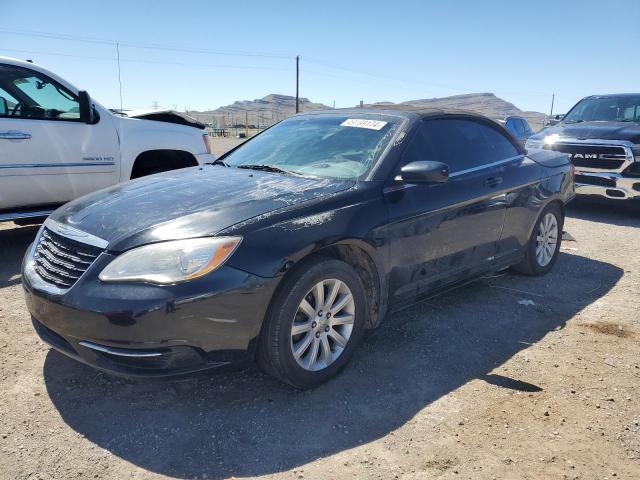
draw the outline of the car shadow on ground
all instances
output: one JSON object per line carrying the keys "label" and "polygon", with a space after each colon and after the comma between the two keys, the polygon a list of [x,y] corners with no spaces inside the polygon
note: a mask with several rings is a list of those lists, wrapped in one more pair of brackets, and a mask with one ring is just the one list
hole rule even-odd
{"label": "car shadow on ground", "polygon": [[577,197],[567,205],[567,216],[584,220],[611,224],[619,226],[627,226],[640,227],[640,203],[625,201],[613,200],[588,197]]}
{"label": "car shadow on ground", "polygon": [[34,239],[41,225],[34,225],[34,226],[0,229],[0,289],[20,283],[21,263],[25,252],[29,245]]}
{"label": "car shadow on ground", "polygon": [[172,381],[144,381],[122,380],[100,373],[51,350],[44,363],[44,377],[50,398],[67,424],[95,444],[140,467],[174,477],[223,478],[269,474],[302,466],[307,463],[378,439],[401,427],[425,407],[476,378],[487,382],[497,389],[514,389],[535,395],[545,387],[527,382],[526,367],[520,379],[503,376],[492,371],[554,330],[561,329],[575,314],[608,292],[624,274],[619,267],[564,252],[552,273],[539,279],[506,273],[486,279],[388,316],[380,328],[368,334],[345,370],[336,379],[312,391],[298,392],[269,378],[254,367],[241,372],[191,376]]}

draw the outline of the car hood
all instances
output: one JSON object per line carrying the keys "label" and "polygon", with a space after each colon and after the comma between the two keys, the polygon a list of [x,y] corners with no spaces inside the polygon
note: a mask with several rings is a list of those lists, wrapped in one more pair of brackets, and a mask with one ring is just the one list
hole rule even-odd
{"label": "car hood", "polygon": [[121,251],[148,243],[213,235],[238,223],[340,192],[353,186],[355,182],[302,177],[218,166],[203,166],[168,172],[120,184],[74,200],[54,212],[50,218],[58,222],[69,225],[100,238],[108,242],[108,251]]}
{"label": "car hood", "polygon": [[634,143],[640,143],[640,124],[627,122],[605,122],[598,121],[594,122],[584,122],[572,124],[567,124],[561,123],[543,130],[535,137],[543,138],[548,135],[557,134],[562,137],[581,139],[625,140]]}

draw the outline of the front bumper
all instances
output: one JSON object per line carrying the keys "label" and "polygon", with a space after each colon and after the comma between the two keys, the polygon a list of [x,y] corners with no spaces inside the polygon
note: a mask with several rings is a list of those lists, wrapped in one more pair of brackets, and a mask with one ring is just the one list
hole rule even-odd
{"label": "front bumper", "polygon": [[186,373],[231,364],[243,364],[252,358],[253,348],[269,303],[278,281],[274,278],[261,278],[231,267],[225,266],[202,278],[171,286],[158,286],[146,284],[103,283],[96,276],[114,256],[106,253],[101,254],[75,285],[63,294],[53,294],[40,288],[39,276],[29,267],[29,251],[23,264],[23,284],[27,305],[37,332],[44,341],[60,352],[86,364],[116,374],[128,376],[162,376]]}
{"label": "front bumper", "polygon": [[606,198],[621,200],[640,199],[640,177],[626,177],[619,173],[607,172],[587,172],[576,170],[575,181],[577,194],[598,196]]}

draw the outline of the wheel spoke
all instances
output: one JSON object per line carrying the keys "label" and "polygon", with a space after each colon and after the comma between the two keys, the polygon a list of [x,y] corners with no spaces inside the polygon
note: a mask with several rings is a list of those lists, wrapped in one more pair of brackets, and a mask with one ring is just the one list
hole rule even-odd
{"label": "wheel spoke", "polygon": [[547,258],[548,258],[552,257],[554,252],[554,248],[549,243],[546,245],[546,249],[548,256],[547,254]]}
{"label": "wheel spoke", "polygon": [[350,314],[346,314],[346,315],[335,316],[331,318],[331,326],[345,325],[349,324],[353,324],[354,320],[354,316]]}
{"label": "wheel spoke", "polygon": [[316,311],[315,310],[309,303],[305,297],[300,304],[299,309],[300,310],[311,320],[313,320],[317,315]]}
{"label": "wheel spoke", "polygon": [[292,327],[291,334],[293,336],[294,336],[310,331],[312,327],[311,324],[313,323],[310,321],[302,323],[295,323],[295,321]]}
{"label": "wheel spoke", "polygon": [[321,338],[321,356],[322,360],[326,366],[330,365],[333,361],[332,354],[327,336],[323,335]]}
{"label": "wheel spoke", "polygon": [[338,280],[335,280],[329,292],[329,294],[325,301],[325,309],[332,310],[333,306],[341,286],[342,286],[342,282]]}
{"label": "wheel spoke", "polygon": [[320,281],[322,282],[317,283],[314,289],[315,306],[317,311],[322,310],[325,304],[324,285],[324,281]]}
{"label": "wheel spoke", "polygon": [[352,294],[350,293],[346,293],[342,298],[338,300],[338,302],[333,305],[331,309],[334,315],[338,314],[351,300],[352,302]]}
{"label": "wheel spoke", "polygon": [[347,343],[347,339],[335,329],[331,328],[329,331],[329,335],[339,347],[344,348],[345,348]]}
{"label": "wheel spoke", "polygon": [[319,351],[320,340],[313,335],[313,340],[307,356],[307,369],[312,370],[317,360]]}
{"label": "wheel spoke", "polygon": [[309,332],[304,338],[304,339],[297,343],[293,346],[294,348],[293,352],[295,359],[299,359],[307,350],[312,341],[316,337],[314,337],[313,333]]}

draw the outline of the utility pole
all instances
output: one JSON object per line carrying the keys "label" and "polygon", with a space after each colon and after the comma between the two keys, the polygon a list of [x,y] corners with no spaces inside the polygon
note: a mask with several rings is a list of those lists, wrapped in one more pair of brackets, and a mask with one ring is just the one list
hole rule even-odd
{"label": "utility pole", "polygon": [[551,104],[550,117],[554,116],[553,115],[553,111],[554,105],[555,94],[552,94],[552,100]]}
{"label": "utility pole", "polygon": [[121,112],[123,108],[122,92],[121,73],[120,59],[119,44],[120,43],[116,42],[117,56],[118,78],[119,85],[120,107]]}
{"label": "utility pole", "polygon": [[299,56],[296,56],[296,92],[295,107],[296,105],[295,112],[299,114]]}

